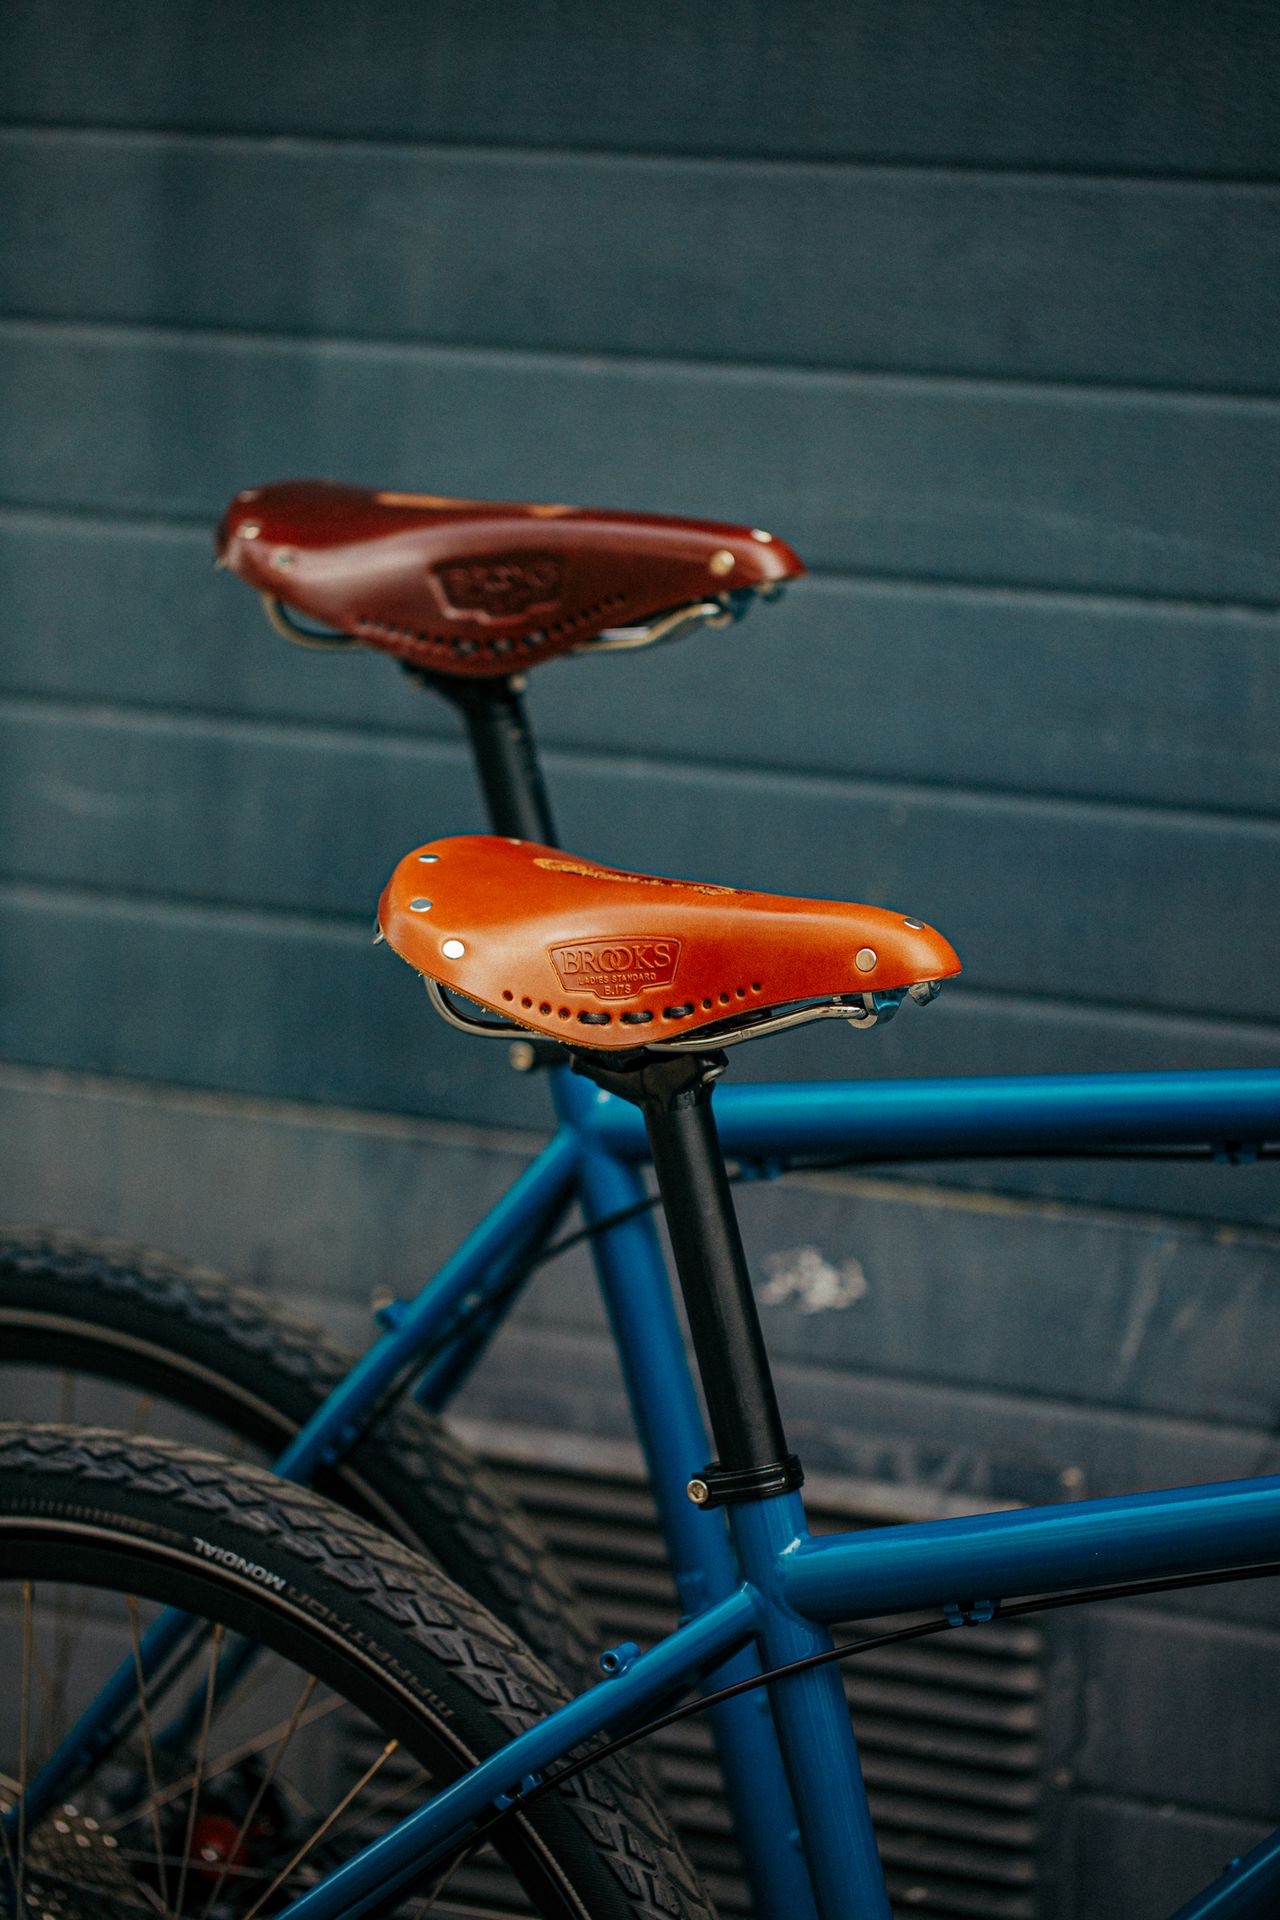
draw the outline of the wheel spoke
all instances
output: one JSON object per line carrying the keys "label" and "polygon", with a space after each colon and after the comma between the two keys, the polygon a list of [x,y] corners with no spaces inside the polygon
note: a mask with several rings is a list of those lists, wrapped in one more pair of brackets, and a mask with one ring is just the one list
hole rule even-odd
{"label": "wheel spoke", "polygon": [[43,1760],[53,1751],[65,1713],[68,1682],[73,1658],[83,1631],[83,1616],[70,1603],[73,1589],[59,1587],[53,1606],[55,1625],[52,1670],[43,1693],[40,1736],[38,1747]]}
{"label": "wheel spoke", "polygon": [[266,1889],[239,1920],[253,1920],[273,1894],[290,1876],[330,1829],[346,1809],[373,1779],[398,1748],[398,1739],[391,1739],[378,1756],[318,1826],[303,1845],[293,1856]]}
{"label": "wheel spoke", "polygon": [[300,1727],[307,1703],[317,1683],[315,1676],[308,1676],[284,1733],[276,1748],[245,1813],[200,1916],[200,1920],[206,1920],[226,1880],[234,1860],[249,1831],[253,1821],[293,1737]]}
{"label": "wheel spoke", "polygon": [[[267,1748],[278,1739],[288,1723],[279,1721],[275,1726],[226,1751],[206,1767],[205,1778],[210,1781]],[[121,1832],[149,1812],[150,1801],[140,1801],[103,1822],[104,1831],[114,1834]],[[340,1697],[331,1697],[314,1707],[301,1718],[296,1732],[309,1728],[347,1704]],[[155,1803],[162,1809],[190,1791],[193,1775],[187,1774],[158,1791]]]}
{"label": "wheel spoke", "polygon": [[224,1633],[223,1625],[217,1622],[210,1637],[203,1711],[197,1743],[194,1776],[188,1812],[175,1908],[177,1915],[181,1916],[189,1867],[191,1850],[215,1696],[219,1655]]}
{"label": "wheel spoke", "polygon": [[[411,1794],[417,1795],[429,1783],[430,1775],[427,1769],[421,1767],[406,1781],[398,1783],[374,1798],[361,1812],[360,1821],[366,1821],[372,1817],[381,1814]],[[352,1821],[338,1830],[338,1834],[345,1836],[358,1831],[359,1821]]]}
{"label": "wheel spoke", "polygon": [[22,1616],[22,1663],[19,1723],[18,1826],[17,1848],[18,1854],[16,1882],[16,1920],[25,1920],[26,1818],[27,1777],[33,1633],[33,1589],[31,1580],[23,1580],[21,1590]]}
{"label": "wheel spoke", "polygon": [[149,1425],[155,1406],[154,1396],[149,1393],[139,1393],[128,1429],[131,1437],[140,1438],[144,1436]]}
{"label": "wheel spoke", "polygon": [[148,1786],[148,1804],[152,1822],[156,1865],[159,1882],[162,1910],[167,1917],[170,1912],[167,1875],[160,1821],[160,1806],[157,1787],[153,1738],[142,1661],[136,1596],[129,1594],[126,1598],[130,1627],[131,1644],[138,1700],[139,1716],[143,1734],[144,1760]]}

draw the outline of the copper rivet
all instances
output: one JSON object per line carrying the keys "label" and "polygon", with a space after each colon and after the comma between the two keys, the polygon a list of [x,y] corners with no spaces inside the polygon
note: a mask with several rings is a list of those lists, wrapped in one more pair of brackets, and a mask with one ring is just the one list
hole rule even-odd
{"label": "copper rivet", "polygon": [[771,544],[773,537],[768,531],[758,528],[751,529],[751,537],[760,544]]}
{"label": "copper rivet", "polygon": [[455,959],[463,957],[466,951],[464,943],[457,939],[447,939],[442,946],[442,952],[446,958]]}
{"label": "copper rivet", "polygon": [[858,951],[855,957],[855,964],[860,971],[869,972],[877,966],[877,956],[874,950],[868,947],[864,947]]}
{"label": "copper rivet", "polygon": [[420,898],[413,900],[410,904],[410,910],[416,913],[420,913],[425,912],[431,909],[433,903],[428,899]]}
{"label": "copper rivet", "polygon": [[240,539],[251,540],[258,538],[262,531],[260,523],[249,521],[243,524],[239,530]]}
{"label": "copper rivet", "polygon": [[710,558],[709,563],[709,570],[715,577],[724,577],[732,571],[735,565],[735,557],[732,552],[726,549],[716,550]]}
{"label": "copper rivet", "polygon": [[913,918],[904,918],[903,925],[910,930],[923,930],[923,923]]}

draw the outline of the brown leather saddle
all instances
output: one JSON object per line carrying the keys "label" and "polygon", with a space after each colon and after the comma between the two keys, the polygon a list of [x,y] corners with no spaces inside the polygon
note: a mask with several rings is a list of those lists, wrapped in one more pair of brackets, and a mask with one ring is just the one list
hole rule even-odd
{"label": "brown leather saddle", "polygon": [[274,603],[321,622],[342,636],[386,651],[415,666],[453,675],[496,676],[517,673],[616,629],[676,627],[730,615],[750,593],[769,592],[805,570],[791,548],[765,531],[728,524],[554,505],[482,502],[359,488],[318,481],[291,481],[248,490],[235,497],[217,530],[218,559]]}
{"label": "brown leather saddle", "polygon": [[400,861],[379,902],[379,928],[393,949],[426,978],[438,1010],[466,1030],[510,1034],[510,1027],[478,1019],[449,999],[452,993],[539,1034],[582,1048],[723,1046],[810,1019],[837,1016],[865,1026],[893,1011],[906,995],[927,1002],[961,961],[941,934],[916,920],[873,906],[786,897],[611,869],[535,842],[463,835],[429,843]]}

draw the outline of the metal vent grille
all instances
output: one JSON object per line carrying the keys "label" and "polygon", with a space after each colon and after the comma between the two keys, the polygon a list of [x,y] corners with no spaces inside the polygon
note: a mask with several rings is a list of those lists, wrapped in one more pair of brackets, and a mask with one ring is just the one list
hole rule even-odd
{"label": "metal vent grille", "polygon": [[[1037,1920],[1042,1636],[1031,1626],[997,1623],[978,1632],[958,1632],[864,1656],[844,1668],[890,1892],[897,1914],[935,1916],[937,1920]],[[644,1646],[672,1628],[677,1610],[652,1503],[639,1468],[625,1449],[609,1447],[603,1468],[598,1447],[487,1427],[467,1431],[564,1560],[600,1625],[602,1647],[631,1637]],[[752,1914],[707,1727],[694,1718],[649,1741],[673,1819],[724,1920]],[[815,1532],[921,1516],[908,1493],[896,1504],[885,1489],[849,1489],[827,1483],[808,1490],[807,1506]],[[572,1461],[574,1453],[592,1458],[591,1469]]]}

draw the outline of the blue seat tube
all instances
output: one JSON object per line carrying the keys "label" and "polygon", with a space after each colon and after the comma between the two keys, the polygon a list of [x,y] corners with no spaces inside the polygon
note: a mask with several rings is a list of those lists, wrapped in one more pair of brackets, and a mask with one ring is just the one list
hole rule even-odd
{"label": "blue seat tube", "polygon": [[[711,1108],[712,1087],[724,1067],[723,1055],[640,1055],[618,1068],[580,1057],[578,1070],[643,1110],[717,1453],[694,1480],[700,1509],[727,1505],[740,1569],[758,1595],[758,1650],[768,1667],[831,1650],[830,1632],[792,1611],[783,1600],[779,1560],[807,1531],[796,1490],[803,1476],[797,1459],[789,1452]],[[821,1920],[891,1920],[843,1687],[836,1669],[819,1668],[774,1684],[770,1708],[781,1758]]]}
{"label": "blue seat tube", "polygon": [[[770,1691],[774,1719],[822,1920],[890,1920],[890,1909],[839,1664],[833,1663],[771,1684]],[[828,1628],[805,1620],[782,1601],[776,1576],[781,1556],[808,1532],[799,1495],[792,1493],[730,1507],[732,1534],[745,1574],[758,1593],[759,1642],[765,1666],[774,1667],[830,1650],[834,1642]]]}
{"label": "blue seat tube", "polygon": [[[689,1479],[706,1463],[709,1448],[661,1250],[650,1215],[641,1214],[598,1237],[594,1243],[595,1267],[620,1358],[640,1445],[645,1456],[682,1608],[687,1616],[700,1615],[740,1587],[741,1577],[721,1515],[699,1511],[686,1496]],[[787,1781],[764,1693],[751,1692],[717,1707],[710,1716],[736,1832],[759,1912],[795,1920],[818,1920],[807,1868],[791,1837],[795,1827]],[[565,1122],[582,1128],[578,1193],[588,1223],[646,1200],[646,1189],[638,1172],[591,1138],[591,1115],[605,1097],[594,1087],[566,1072],[557,1075],[556,1104]],[[710,1688],[732,1684],[761,1671],[757,1652],[748,1648],[707,1678]]]}

